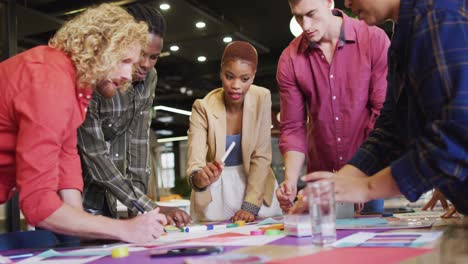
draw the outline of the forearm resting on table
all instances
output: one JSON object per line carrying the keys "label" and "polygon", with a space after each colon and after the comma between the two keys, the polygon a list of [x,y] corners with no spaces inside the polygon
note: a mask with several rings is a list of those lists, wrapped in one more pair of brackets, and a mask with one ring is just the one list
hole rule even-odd
{"label": "forearm resting on table", "polygon": [[301,170],[305,161],[305,154],[301,152],[295,151],[288,151],[283,155],[285,167],[285,180],[297,183],[299,177],[301,172]]}
{"label": "forearm resting on table", "polygon": [[390,167],[387,167],[368,178],[369,194],[369,200],[393,197],[401,194],[399,189],[395,181],[392,176],[391,169]]}
{"label": "forearm resting on table", "polygon": [[48,217],[38,224],[39,227],[58,233],[90,238],[121,240],[123,236],[120,233],[122,229],[122,225],[123,221],[114,220],[103,216],[95,216],[87,213],[82,210],[73,207],[65,203],[61,207]]}

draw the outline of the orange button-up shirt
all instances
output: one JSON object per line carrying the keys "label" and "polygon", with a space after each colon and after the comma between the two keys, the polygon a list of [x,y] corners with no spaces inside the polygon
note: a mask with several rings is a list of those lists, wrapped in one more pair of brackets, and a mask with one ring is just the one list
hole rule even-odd
{"label": "orange button-up shirt", "polygon": [[83,184],[80,161],[77,149],[77,129],[84,120],[87,105],[92,95],[92,90],[79,88],[76,82],[76,73],[73,63],[62,51],[46,46],[40,46],[29,50],[0,63],[0,203],[6,202],[12,194],[15,187],[19,192],[20,206],[28,223],[35,226],[56,211],[63,203],[58,194],[58,190],[65,189],[76,189],[82,192]]}

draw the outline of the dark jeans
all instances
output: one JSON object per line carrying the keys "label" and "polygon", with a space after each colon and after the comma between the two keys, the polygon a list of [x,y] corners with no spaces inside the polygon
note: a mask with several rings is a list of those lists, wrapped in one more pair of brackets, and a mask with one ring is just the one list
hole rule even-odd
{"label": "dark jeans", "polygon": [[0,234],[0,250],[5,250],[28,249],[38,249],[53,248],[57,246],[59,242],[56,236],[51,232],[47,230],[36,230],[32,231],[23,231],[11,232]]}
{"label": "dark jeans", "polygon": [[[52,232],[55,236],[57,238],[58,242],[56,246],[59,247],[76,247],[80,246],[80,238],[76,236],[75,236],[60,234],[53,232]],[[36,227],[36,230],[47,230],[39,227]]]}

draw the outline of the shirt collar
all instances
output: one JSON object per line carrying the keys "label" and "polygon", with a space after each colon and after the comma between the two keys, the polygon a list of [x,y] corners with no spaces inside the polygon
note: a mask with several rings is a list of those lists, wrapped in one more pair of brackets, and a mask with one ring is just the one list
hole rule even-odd
{"label": "shirt collar", "polygon": [[131,86],[129,88],[131,87],[132,89],[136,90],[141,93],[144,89],[145,83],[146,78],[145,80],[140,80],[132,82]]}
{"label": "shirt collar", "polygon": [[[355,43],[357,37],[350,17],[345,14],[345,13],[338,9],[333,9],[332,11],[333,15],[342,17],[343,18],[343,22],[340,30],[340,34],[338,46],[341,48],[342,47],[347,43]],[[299,46],[299,52],[302,53],[306,51],[310,46],[310,48],[314,48],[317,46],[315,42],[310,42],[307,38],[303,32],[301,36],[302,40]]]}

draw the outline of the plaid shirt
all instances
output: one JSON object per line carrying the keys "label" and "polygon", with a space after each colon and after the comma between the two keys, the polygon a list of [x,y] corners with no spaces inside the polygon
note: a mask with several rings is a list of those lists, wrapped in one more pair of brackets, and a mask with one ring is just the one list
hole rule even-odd
{"label": "plaid shirt", "polygon": [[468,213],[468,36],[468,5],[467,1],[443,0],[402,0],[395,32],[389,52],[389,66],[387,98],[374,130],[349,163],[370,175],[390,165],[393,177],[402,193],[411,201],[417,200],[422,193],[437,186],[461,213]]}
{"label": "plaid shirt", "polygon": [[136,200],[148,211],[156,207],[156,203],[146,196],[146,187],[150,173],[149,154],[149,138],[151,118],[151,109],[155,93],[157,78],[156,70],[152,70],[144,82],[140,82],[131,87],[124,93],[117,92],[113,98],[105,99],[96,92],[89,104],[86,120],[78,130],[78,148],[81,156],[84,181],[83,201],[84,207],[90,209],[103,210],[106,201],[112,216],[116,217],[116,198],[130,209],[134,214],[139,213],[129,201]]}

